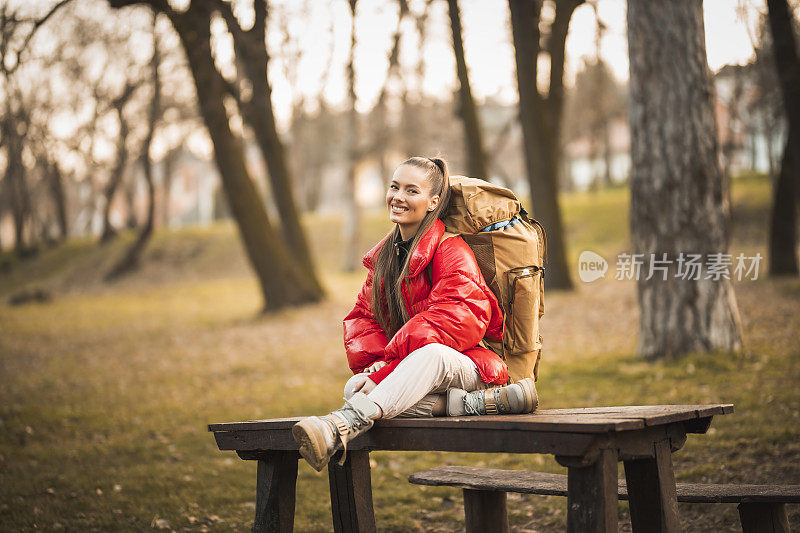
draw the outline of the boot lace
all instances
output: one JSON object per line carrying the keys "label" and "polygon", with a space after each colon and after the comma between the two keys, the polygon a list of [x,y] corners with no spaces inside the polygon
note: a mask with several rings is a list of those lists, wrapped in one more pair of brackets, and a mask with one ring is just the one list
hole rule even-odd
{"label": "boot lace", "polygon": [[349,439],[349,435],[369,425],[371,421],[368,417],[356,409],[348,399],[344,397],[345,406],[338,410],[330,414],[337,415],[338,420],[335,421],[337,428],[337,433],[343,447],[343,453],[341,458],[338,462],[339,466],[343,466],[346,460],[347,450],[347,446]]}
{"label": "boot lace", "polygon": [[465,406],[465,410],[467,414],[474,415],[481,415],[481,410],[484,409],[483,391],[479,391],[479,392],[467,394],[464,398]]}

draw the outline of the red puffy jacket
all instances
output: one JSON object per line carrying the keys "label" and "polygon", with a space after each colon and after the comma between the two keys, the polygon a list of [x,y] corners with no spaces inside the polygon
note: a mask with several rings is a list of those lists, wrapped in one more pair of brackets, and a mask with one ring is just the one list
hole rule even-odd
{"label": "red puffy jacket", "polygon": [[[503,334],[503,316],[496,298],[485,282],[472,251],[461,237],[452,237],[438,244],[445,231],[444,224],[438,219],[412,252],[409,261],[408,290],[403,282],[403,298],[410,318],[389,341],[376,320],[370,306],[375,257],[386,238],[364,256],[363,263],[368,270],[367,278],[358,295],[355,307],[344,319],[344,342],[349,364],[354,373],[359,373],[380,359],[389,363],[369,377],[378,384],[412,351],[432,343],[444,344],[466,355],[476,363],[482,382],[490,384],[505,384],[508,380],[508,368],[500,357],[490,350],[477,345],[483,337],[499,341]],[[430,262],[430,280],[425,271]]]}

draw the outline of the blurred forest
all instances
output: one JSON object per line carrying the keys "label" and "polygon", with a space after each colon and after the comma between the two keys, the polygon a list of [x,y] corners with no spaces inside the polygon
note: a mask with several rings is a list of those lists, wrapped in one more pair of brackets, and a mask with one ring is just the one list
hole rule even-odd
{"label": "blurred forest", "polygon": [[[56,2],[1,3],[2,103],[0,245],[23,259],[75,237],[94,237],[104,246],[126,227],[139,236],[103,276],[109,282],[136,269],[154,231],[233,218],[260,286],[266,311],[319,300],[325,296],[300,218],[311,212],[339,212],[344,217],[341,268],[353,272],[371,243],[361,237],[362,211],[379,206],[385,185],[395,165],[411,154],[445,154],[455,171],[500,182],[530,200],[530,209],[548,231],[548,289],[571,289],[559,192],[626,185],[633,174],[652,184],[653,167],[661,169],[682,190],[684,180],[699,179],[723,191],[734,173],[761,172],[776,182],[769,262],[774,273],[797,273],[795,218],[796,174],[788,157],[793,138],[787,135],[798,67],[793,26],[770,26],[767,21],[793,18],[786,2],[770,2],[769,9],[738,3],[737,16],[746,23],[754,52],[748,63],[707,72],[704,46],[685,59],[703,66],[699,79],[682,81],[689,87],[709,86],[707,97],[684,103],[695,111],[700,104],[709,120],[692,123],[673,101],[660,120],[664,129],[714,141],[698,159],[712,159],[703,167],[673,167],[658,161],[659,148],[672,142],[642,122],[659,114],[632,94],[601,53],[609,23],[601,16],[601,1],[508,2],[506,33],[493,38],[515,56],[508,87],[498,86],[496,95],[475,99],[467,59],[460,2],[395,0],[375,4],[204,0],[174,5],[164,0],[68,0]],[[681,252],[675,246],[721,253],[727,249],[727,205],[716,192],[710,212],[703,197],[673,198],[684,212],[664,210],[664,219],[672,222],[698,210],[711,217],[684,231],[671,224],[661,230],[632,221],[635,252]],[[666,44],[629,41],[632,81],[661,73],[666,83],[643,87],[642,95],[684,93],[666,64],[635,67],[638,59],[684,50],[681,41]],[[568,64],[566,42],[576,9],[593,18],[593,51]],[[635,186],[632,210],[662,205],[664,189]],[[454,86],[425,89],[433,69],[439,69],[442,58],[453,66]],[[738,346],[735,305],[723,279],[719,298],[732,302],[731,330],[721,348]],[[639,351],[662,356],[704,347],[691,342],[674,350],[652,340]],[[699,236],[677,243],[674,232],[693,233],[700,227],[715,227],[720,238],[706,242]],[[358,60],[374,42],[383,44],[383,59],[364,68]],[[628,11],[628,27],[644,28],[632,2]],[[664,27],[665,10],[639,15]],[[701,3],[678,9],[702,21]],[[684,31],[685,40],[703,35],[703,24]],[[707,332],[687,331],[689,338],[717,335]],[[774,32],[788,44],[772,47]],[[669,302],[653,301],[656,309],[670,308]],[[331,98],[336,79],[340,98]],[[306,22],[321,31],[308,34]],[[467,9],[488,9],[467,3]]]}
{"label": "blurred forest", "polygon": [[[396,166],[410,155],[444,156],[453,173],[481,177],[511,188],[548,232],[542,399],[547,408],[620,404],[734,402],[738,412],[698,443],[690,441],[675,466],[679,480],[796,483],[800,454],[797,208],[800,201],[800,72],[797,0],[666,1],[632,0],[254,0],[0,0],[0,529],[110,530],[179,529],[205,531],[247,528],[252,521],[250,470],[215,450],[205,422],[316,413],[336,407],[348,371],[341,347],[341,322],[364,279],[360,259],[389,229],[384,207],[385,188]],[[386,531],[451,531],[464,516],[452,491],[404,486],[407,473],[445,461],[529,468],[514,456],[375,455],[373,474],[378,522]],[[752,278],[679,279],[675,267],[684,255],[765,257]],[[512,527],[519,531],[549,530],[564,522],[563,501],[509,496]],[[328,530],[326,480],[307,470],[300,472],[297,524],[301,530]],[[696,506],[681,511],[686,529],[737,531],[736,510]],[[579,281],[579,254],[588,249],[609,262],[605,280]],[[640,253],[644,277],[614,279],[615,259]],[[536,456],[537,469],[561,472],[553,460]],[[718,37],[726,19],[747,31]],[[652,274],[658,261],[671,262],[663,281]]]}

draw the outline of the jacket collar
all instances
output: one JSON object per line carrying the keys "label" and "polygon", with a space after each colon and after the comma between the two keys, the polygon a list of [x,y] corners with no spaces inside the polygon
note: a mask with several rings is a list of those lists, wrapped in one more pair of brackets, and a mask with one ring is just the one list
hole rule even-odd
{"label": "jacket collar", "polygon": [[[420,241],[418,245],[411,255],[409,265],[409,277],[417,276],[430,262],[438,246],[440,240],[445,231],[445,225],[441,220],[437,219]],[[374,270],[374,260],[384,243],[389,238],[388,234],[364,256],[362,260],[363,265],[370,270]]]}

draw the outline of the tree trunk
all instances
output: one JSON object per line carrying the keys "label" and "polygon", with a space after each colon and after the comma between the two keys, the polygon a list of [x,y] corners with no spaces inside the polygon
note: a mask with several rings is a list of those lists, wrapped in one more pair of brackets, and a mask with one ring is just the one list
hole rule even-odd
{"label": "tree trunk", "polygon": [[57,162],[53,161],[45,161],[45,170],[48,175],[48,183],[56,214],[59,231],[59,241],[65,241],[68,236],[68,227],[67,204],[64,190],[62,174]]}
{"label": "tree trunk", "polygon": [[123,195],[126,205],[126,215],[125,228],[131,230],[136,229],[139,225],[139,221],[136,209],[136,195],[137,185],[136,180],[131,180],[123,185]]}
{"label": "tree trunk", "polygon": [[169,227],[171,210],[170,212],[171,191],[175,162],[183,147],[182,144],[177,147],[169,151],[164,157],[162,161],[162,190],[161,213],[161,227]]}
{"label": "tree trunk", "polygon": [[354,54],[356,43],[355,28],[356,6],[357,0],[348,0],[351,12],[351,43],[347,69],[348,91],[348,106],[347,139],[344,147],[348,150],[347,171],[347,191],[345,209],[345,216],[343,228],[345,245],[344,270],[350,272],[354,271],[359,267],[361,254],[360,239],[361,214],[357,199],[357,167],[360,156],[358,128],[358,114],[356,108],[355,75],[354,66]]}
{"label": "tree trunk", "polygon": [[794,18],[785,0],[767,0],[769,21],[773,40],[773,51],[788,124],[788,137],[781,168],[775,187],[770,234],[770,275],[798,275],[796,218],[797,208],[797,196],[800,191],[800,66],[794,34]]}
{"label": "tree trunk", "polygon": [[539,12],[541,4],[523,0],[509,0],[517,74],[519,101],[519,117],[522,128],[524,153],[533,210],[533,214],[545,227],[548,237],[548,263],[545,268],[548,289],[572,289],[572,284],[566,258],[565,240],[558,199],[558,173],[560,124],[563,105],[563,74],[564,44],[569,18],[576,5],[574,2],[558,3],[550,44],[551,62],[550,92],[546,100],[539,94],[537,86],[537,60],[539,53]]}
{"label": "tree trunk", "polygon": [[607,187],[613,185],[612,166],[613,162],[612,157],[611,130],[611,121],[606,119],[604,122],[602,130],[603,149],[604,169],[604,182]]}
{"label": "tree trunk", "polygon": [[[310,212],[316,211],[319,207],[321,198],[322,180],[323,171],[327,164],[328,144],[334,136],[329,133],[330,115],[324,101],[324,97],[320,94],[319,101],[319,111],[315,117],[304,115],[303,138],[306,143],[314,143],[315,145],[310,157],[303,164],[305,174],[303,182],[304,186],[303,196],[306,210]],[[302,158],[302,153],[297,156]]]}
{"label": "tree trunk", "polygon": [[[549,143],[547,149],[550,156],[549,161],[551,177],[557,188],[561,174],[560,170],[562,159],[561,141],[562,119],[564,103],[564,85],[563,81],[565,58],[565,46],[571,18],[575,10],[585,0],[558,0],[556,4],[555,18],[550,29],[550,35],[545,46],[550,57],[550,70],[549,91],[545,102],[543,114],[548,114],[548,120],[542,124],[547,128],[544,140]],[[540,99],[537,103],[541,103]]]}
{"label": "tree trunk", "polygon": [[266,166],[275,202],[280,218],[280,225],[283,237],[293,257],[307,279],[307,285],[315,290],[320,298],[323,294],[323,289],[316,276],[312,258],[292,189],[290,172],[286,160],[285,150],[278,134],[271,99],[271,88],[268,78],[268,64],[269,58],[265,43],[267,8],[267,0],[255,0],[254,5],[255,20],[252,28],[247,31],[241,29],[227,6],[223,12],[233,36],[237,58],[243,67],[252,86],[250,99],[246,101],[239,100],[243,107],[241,116],[252,127]]}
{"label": "tree trunk", "polygon": [[25,170],[22,158],[22,152],[23,142],[17,130],[17,117],[12,115],[8,105],[6,105],[6,116],[2,118],[2,134],[6,150],[7,158],[4,181],[7,188],[9,201],[14,225],[15,253],[20,257],[25,257],[34,253],[37,248],[34,242],[35,236],[32,226],[31,216],[32,212],[30,192],[25,175]]}
{"label": "tree trunk", "polygon": [[780,172],[773,185],[772,205],[769,232],[769,276],[787,275],[796,276],[798,272],[796,215],[797,211],[797,205],[795,191],[797,184],[794,178],[796,165],[793,159],[790,147],[793,140],[790,132],[783,157]]}
{"label": "tree trunk", "polygon": [[128,249],[120,261],[116,263],[105,277],[107,281],[115,279],[136,269],[139,265],[141,257],[152,235],[154,227],[155,203],[155,188],[153,178],[153,166],[150,160],[150,144],[152,140],[152,135],[148,135],[144,152],[141,158],[148,193],[147,198],[148,203],[147,208],[146,220],[139,233],[136,240]]}
{"label": "tree trunk", "polygon": [[471,90],[463,46],[461,21],[458,0],[448,0],[450,23],[452,32],[453,48],[456,61],[457,75],[459,82],[457,112],[461,119],[464,128],[465,148],[467,159],[467,172],[470,176],[479,177],[484,179],[489,178],[488,174],[485,153],[483,148],[482,133],[480,121]]}
{"label": "tree trunk", "polygon": [[102,230],[100,240],[101,244],[107,243],[115,237],[117,233],[110,221],[110,212],[115,195],[122,181],[128,160],[128,153],[126,142],[129,131],[128,125],[123,114],[123,108],[127,98],[116,105],[116,110],[120,126],[117,142],[117,147],[115,163],[107,182],[104,192],[105,203],[103,208],[102,221]]}
{"label": "tree trunk", "polygon": [[[741,345],[741,326],[734,293],[729,279],[715,279],[707,265],[714,260],[714,254],[726,254],[729,242],[727,187],[719,163],[719,148],[713,104],[713,90],[707,65],[701,1],[653,2],[649,0],[629,0],[627,12],[630,66],[631,180],[631,226],[634,254],[644,254],[637,284],[640,313],[639,354],[648,359],[671,357],[691,352],[738,349]],[[698,275],[678,272],[679,254],[699,254],[704,267]],[[663,265],[666,271],[654,270]]]}

